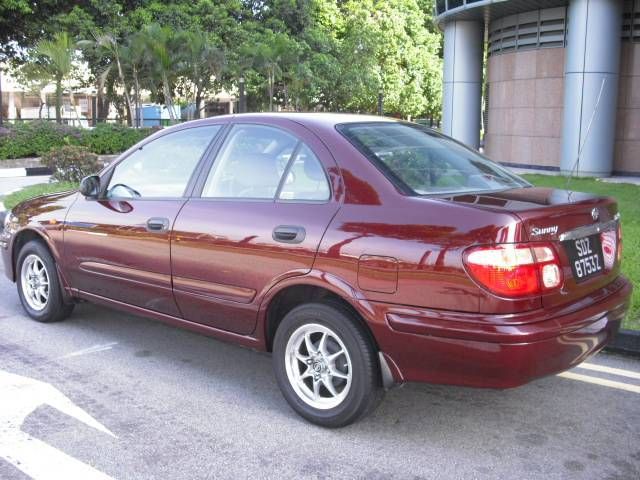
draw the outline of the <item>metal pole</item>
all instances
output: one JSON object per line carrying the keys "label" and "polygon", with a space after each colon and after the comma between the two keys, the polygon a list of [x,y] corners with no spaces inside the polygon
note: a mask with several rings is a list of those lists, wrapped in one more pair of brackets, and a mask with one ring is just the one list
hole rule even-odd
{"label": "metal pole", "polygon": [[379,116],[383,116],[384,112],[383,111],[383,98],[384,92],[382,88],[380,88],[378,94],[378,114]]}
{"label": "metal pole", "polygon": [[244,77],[240,77],[239,80],[239,109],[240,113],[246,113],[246,104],[245,85],[245,81]]}

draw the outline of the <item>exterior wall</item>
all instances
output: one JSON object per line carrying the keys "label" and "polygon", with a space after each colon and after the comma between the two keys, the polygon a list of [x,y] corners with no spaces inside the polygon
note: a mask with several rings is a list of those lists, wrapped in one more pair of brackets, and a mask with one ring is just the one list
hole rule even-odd
{"label": "exterior wall", "polygon": [[640,173],[640,43],[634,43],[623,41],[621,51],[620,80],[618,94],[618,103],[614,167],[614,172],[625,173]]}
{"label": "exterior wall", "polygon": [[488,121],[485,134],[485,153],[494,160],[509,163],[558,168],[560,162],[563,113],[563,97],[565,49],[561,47],[524,50],[489,56],[487,69],[488,101]]}

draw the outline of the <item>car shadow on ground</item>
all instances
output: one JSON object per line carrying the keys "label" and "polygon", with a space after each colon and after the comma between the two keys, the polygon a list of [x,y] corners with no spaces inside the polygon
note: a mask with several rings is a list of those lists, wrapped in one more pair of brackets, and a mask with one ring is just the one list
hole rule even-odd
{"label": "car shadow on ground", "polygon": [[[580,383],[557,377],[548,377],[519,388],[504,390],[477,389],[442,385],[408,384],[389,390],[379,408],[366,420],[348,428],[363,431],[384,427],[387,436],[393,432],[422,437],[426,428],[432,435],[445,432],[450,436],[452,432],[491,428],[491,422],[501,423],[511,418],[514,431],[536,430],[535,424],[544,418],[546,423],[559,412],[557,420],[546,426],[545,436],[556,434],[566,435],[568,431],[578,429],[591,410],[591,403],[603,395],[610,395],[612,391],[601,386]],[[159,366],[169,363],[183,374],[215,383],[217,393],[226,389],[242,395],[237,401],[288,416],[294,415],[286,404],[277,387],[273,373],[270,354],[254,351],[147,319],[124,314],[91,304],[80,304],[71,318],[63,324],[67,328],[89,330],[133,351],[134,361],[156,362]],[[541,436],[530,434],[521,438],[523,443],[538,444],[544,443]],[[633,397],[632,393],[614,392],[624,398]],[[572,412],[567,416],[566,403],[573,404]],[[452,425],[459,425],[459,429],[451,429]]]}

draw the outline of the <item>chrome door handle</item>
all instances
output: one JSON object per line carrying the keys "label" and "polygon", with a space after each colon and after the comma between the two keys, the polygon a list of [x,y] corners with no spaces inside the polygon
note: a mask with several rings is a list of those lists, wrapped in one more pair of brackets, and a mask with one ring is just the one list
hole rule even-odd
{"label": "chrome door handle", "polygon": [[164,232],[168,231],[169,227],[169,219],[160,217],[153,217],[148,219],[146,223],[146,227],[147,231],[159,233],[160,232]]}
{"label": "chrome door handle", "polygon": [[305,240],[306,235],[306,231],[304,227],[298,226],[292,226],[283,225],[276,227],[273,231],[272,236],[275,241],[283,243],[287,243],[294,244],[300,243]]}

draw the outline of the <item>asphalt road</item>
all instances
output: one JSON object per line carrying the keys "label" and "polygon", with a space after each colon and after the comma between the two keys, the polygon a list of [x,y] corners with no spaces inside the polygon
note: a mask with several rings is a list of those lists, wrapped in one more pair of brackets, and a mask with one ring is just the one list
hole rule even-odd
{"label": "asphalt road", "polygon": [[388,392],[382,405],[366,420],[341,430],[325,430],[308,424],[292,412],[277,389],[268,356],[147,320],[83,303],[66,322],[48,325],[31,321],[23,314],[14,286],[3,277],[0,281],[0,479],[9,480],[30,478],[107,479],[317,478],[560,479],[640,479],[640,360],[601,353],[588,364],[618,369],[605,372],[584,368],[573,369],[580,379],[554,376],[517,389],[497,391],[413,384]]}

